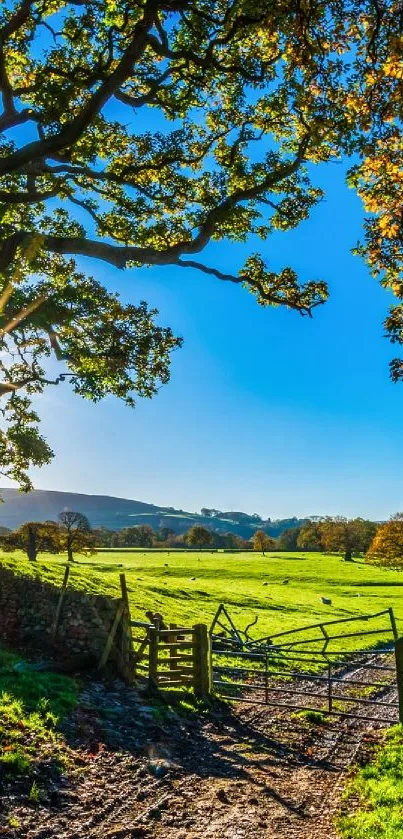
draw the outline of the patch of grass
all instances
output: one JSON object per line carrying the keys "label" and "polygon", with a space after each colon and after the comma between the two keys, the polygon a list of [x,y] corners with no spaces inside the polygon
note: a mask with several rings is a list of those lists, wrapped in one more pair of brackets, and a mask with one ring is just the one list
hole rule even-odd
{"label": "patch of grass", "polygon": [[8,819],[8,826],[11,828],[16,829],[20,828],[21,824],[19,819],[16,817],[10,816]]}
{"label": "patch of grass", "polygon": [[31,763],[27,756],[23,752],[20,748],[13,749],[11,746],[9,751],[4,750],[0,757],[0,764],[6,776],[23,775],[28,773],[31,768]]}
{"label": "patch of grass", "polygon": [[0,646],[0,692],[12,695],[14,699],[20,700],[26,712],[36,711],[43,719],[52,717],[52,724],[56,725],[58,719],[67,716],[77,702],[78,686],[76,680],[62,674],[37,670],[34,665],[24,660]]}
{"label": "patch of grass", "polygon": [[29,794],[29,799],[30,803],[35,805],[38,804],[41,798],[41,792],[40,788],[36,782],[34,781],[32,784]]}
{"label": "patch of grass", "polygon": [[327,717],[323,713],[319,711],[311,710],[302,710],[292,715],[294,719],[301,719],[311,723],[315,725],[325,725],[328,721]]}
{"label": "patch of grass", "polygon": [[45,672],[37,672],[15,655],[0,647],[0,767],[6,777],[29,774],[38,760],[47,757],[56,758],[61,755],[61,740],[57,730],[58,722],[73,709],[77,697],[78,686],[74,680],[66,676]]}
{"label": "patch of grass", "polygon": [[344,813],[338,820],[338,829],[342,839],[403,839],[403,726],[397,726],[389,731],[383,744],[377,748],[373,758],[366,766],[359,768],[347,787],[344,796]]}

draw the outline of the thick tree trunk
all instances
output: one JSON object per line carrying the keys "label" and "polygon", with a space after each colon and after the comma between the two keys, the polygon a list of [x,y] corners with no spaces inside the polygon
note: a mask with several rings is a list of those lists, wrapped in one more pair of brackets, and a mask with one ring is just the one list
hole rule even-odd
{"label": "thick tree trunk", "polygon": [[37,558],[37,549],[36,536],[35,532],[31,529],[28,530],[27,550],[27,554],[30,561],[34,562]]}
{"label": "thick tree trunk", "polygon": [[70,563],[74,562],[72,545],[71,544],[70,540],[68,540],[67,546],[68,562]]}

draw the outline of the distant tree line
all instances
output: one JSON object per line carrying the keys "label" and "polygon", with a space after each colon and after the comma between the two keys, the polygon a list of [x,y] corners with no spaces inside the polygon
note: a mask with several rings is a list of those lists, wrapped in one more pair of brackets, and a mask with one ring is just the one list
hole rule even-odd
{"label": "distant tree line", "polygon": [[186,533],[179,534],[169,527],[163,527],[157,530],[146,524],[131,526],[117,531],[105,528],[100,528],[92,530],[97,547],[110,548],[156,548],[160,547],[171,548],[184,548],[189,547],[219,549],[232,549],[247,550],[252,548],[251,542],[233,533],[220,533],[200,525],[193,525]]}
{"label": "distant tree line", "polygon": [[249,541],[233,533],[221,533],[200,525],[192,525],[186,533],[178,534],[170,527],[163,527],[156,531],[148,524],[137,525],[116,531],[105,528],[92,529],[86,516],[78,512],[64,511],[58,516],[58,521],[26,522],[13,531],[0,526],[0,547],[5,551],[23,550],[32,562],[36,561],[38,553],[67,553],[68,562],[73,562],[76,555],[90,555],[96,553],[97,548],[168,548],[255,551],[264,555],[268,552],[277,551],[281,552],[310,551],[341,554],[346,561],[353,561],[354,557],[365,555],[369,562],[393,568],[403,568],[403,513],[398,513],[387,522],[379,523],[360,518],[349,519],[342,517],[311,518],[299,526],[286,529],[276,539],[269,535],[261,528],[256,530]]}

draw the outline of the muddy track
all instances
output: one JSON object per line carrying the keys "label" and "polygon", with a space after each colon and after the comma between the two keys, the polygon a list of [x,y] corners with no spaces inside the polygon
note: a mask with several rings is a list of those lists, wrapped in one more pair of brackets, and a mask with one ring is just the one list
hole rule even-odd
{"label": "muddy track", "polygon": [[[31,807],[25,797],[10,790],[3,798],[0,814],[0,836],[4,839],[51,839],[127,839],[137,837],[160,839],[310,839],[335,839],[334,815],[337,810],[346,772],[353,761],[375,740],[385,723],[342,717],[314,726],[290,713],[263,706],[239,704],[231,710],[218,704],[207,716],[179,717],[172,709],[162,713],[143,703],[136,690],[128,690],[117,684],[110,689],[100,684],[89,684],[65,734],[70,744],[71,769],[67,781],[48,784],[46,795],[36,808]],[[386,685],[380,692],[385,703],[395,701],[395,687]],[[395,710],[381,706],[377,715],[395,720]],[[19,827],[10,827],[10,816],[18,821]],[[372,676],[369,663],[366,677]]]}

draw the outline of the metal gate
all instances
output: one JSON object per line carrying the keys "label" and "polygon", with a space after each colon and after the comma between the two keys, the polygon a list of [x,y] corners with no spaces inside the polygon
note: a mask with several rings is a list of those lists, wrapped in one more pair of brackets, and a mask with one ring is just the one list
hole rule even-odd
{"label": "metal gate", "polygon": [[251,623],[244,631],[238,629],[225,606],[221,603],[210,629],[213,691],[219,697],[231,700],[271,706],[290,711],[307,711],[388,723],[403,721],[403,689],[399,690],[403,684],[403,639],[399,640],[393,610],[389,609],[375,614],[324,622],[258,639],[250,638]]}

